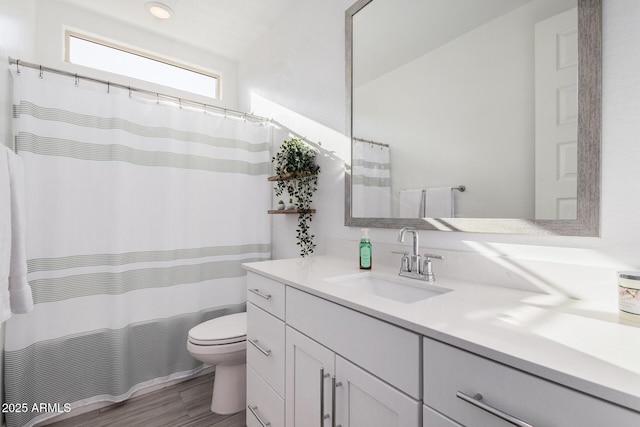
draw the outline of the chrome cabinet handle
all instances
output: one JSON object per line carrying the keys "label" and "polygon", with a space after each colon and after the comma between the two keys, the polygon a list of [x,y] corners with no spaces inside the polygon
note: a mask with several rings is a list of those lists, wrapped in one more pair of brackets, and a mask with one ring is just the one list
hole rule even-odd
{"label": "chrome cabinet handle", "polygon": [[324,384],[325,378],[327,378],[331,375],[325,373],[324,368],[321,368],[320,371],[320,427],[324,426],[324,421],[331,416],[328,414],[324,414],[325,406],[324,408],[325,403],[324,394],[325,389]]}
{"label": "chrome cabinet handle", "polygon": [[332,411],[331,415],[332,421],[332,427],[342,427],[342,425],[336,425],[336,389],[341,386],[342,386],[342,382],[336,382],[336,378],[334,375],[332,378]]}
{"label": "chrome cabinet handle", "polygon": [[261,293],[259,289],[249,289],[247,290],[262,298],[266,300],[270,300],[272,296],[273,295]]}
{"label": "chrome cabinet handle", "polygon": [[483,396],[479,393],[475,394],[473,397],[459,391],[456,392],[456,397],[463,400],[468,403],[481,409],[513,425],[520,427],[533,427],[532,425],[502,411],[487,404],[482,401]]}
{"label": "chrome cabinet handle", "polygon": [[272,425],[270,424],[272,423],[263,421],[261,417],[258,415],[256,411],[259,408],[256,406],[249,405],[247,406],[249,410],[258,421],[261,425],[263,427],[268,427]]}
{"label": "chrome cabinet handle", "polygon": [[254,340],[248,339],[246,340],[251,344],[258,350],[263,354],[268,357],[271,354],[271,350],[265,349],[258,344],[258,340]]}

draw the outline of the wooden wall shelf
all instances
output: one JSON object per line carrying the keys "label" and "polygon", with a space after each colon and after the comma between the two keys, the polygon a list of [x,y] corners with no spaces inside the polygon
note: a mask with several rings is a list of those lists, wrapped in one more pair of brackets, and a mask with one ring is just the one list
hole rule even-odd
{"label": "wooden wall shelf", "polygon": [[304,176],[307,176],[314,175],[309,172],[296,172],[295,174],[293,173],[289,173],[282,175],[271,176],[266,179],[269,181],[287,181],[296,178]]}
{"label": "wooden wall shelf", "polygon": [[[303,176],[309,176],[313,174],[306,172],[297,172],[295,173],[290,173],[283,175],[270,176],[266,179],[271,182],[280,181],[286,181],[297,178]],[[303,212],[307,212],[313,214],[317,213],[315,209],[304,210],[296,209],[280,209],[278,210],[274,209],[272,210],[268,210],[268,214],[298,214]]]}
{"label": "wooden wall shelf", "polygon": [[316,209],[311,209],[304,211],[305,210],[295,209],[287,209],[281,210],[283,209],[279,210],[268,210],[268,214],[298,214],[302,212],[307,212],[312,214],[316,213]]}

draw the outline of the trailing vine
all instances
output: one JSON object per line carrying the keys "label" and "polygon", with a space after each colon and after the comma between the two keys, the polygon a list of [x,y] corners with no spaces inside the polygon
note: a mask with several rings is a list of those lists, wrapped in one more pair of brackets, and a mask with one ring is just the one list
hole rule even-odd
{"label": "trailing vine", "polygon": [[286,192],[292,198],[296,199],[295,206],[299,210],[298,221],[298,227],[296,231],[297,244],[300,248],[300,255],[304,257],[312,253],[316,246],[313,240],[315,236],[311,234],[309,224],[312,220],[312,216],[310,212],[310,207],[314,193],[317,189],[317,176],[320,170],[316,162],[317,151],[307,145],[300,138],[292,137],[283,142],[278,152],[272,159],[275,165],[275,174],[279,177],[275,190],[276,196],[280,196]]}

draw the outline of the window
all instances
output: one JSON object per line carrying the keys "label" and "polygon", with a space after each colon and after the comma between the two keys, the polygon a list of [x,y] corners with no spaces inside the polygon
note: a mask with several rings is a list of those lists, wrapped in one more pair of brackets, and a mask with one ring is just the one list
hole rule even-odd
{"label": "window", "polygon": [[65,35],[66,39],[66,60],[72,63],[126,76],[217,99],[218,97],[219,76],[190,68],[137,52],[83,35],[67,31]]}

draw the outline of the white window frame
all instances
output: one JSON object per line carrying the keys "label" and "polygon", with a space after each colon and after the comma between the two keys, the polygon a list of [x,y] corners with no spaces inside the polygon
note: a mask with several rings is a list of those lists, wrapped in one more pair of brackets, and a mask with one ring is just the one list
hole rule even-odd
{"label": "white window frame", "polygon": [[[117,50],[171,66],[212,78],[214,81],[216,97],[212,97],[201,93],[189,92],[199,96],[203,96],[217,100],[221,100],[221,76],[216,73],[187,65],[140,50],[124,46],[119,44],[82,33],[77,31],[65,29],[65,62],[72,63],[70,59],[70,38],[75,38],[100,45],[112,49]],[[187,92],[183,89],[172,86],[162,85],[175,90]],[[121,74],[117,74],[129,78],[140,79],[132,76]],[[99,69],[105,73],[111,71]],[[151,82],[151,83],[160,85],[159,83]],[[82,64],[75,64],[83,66]]]}

